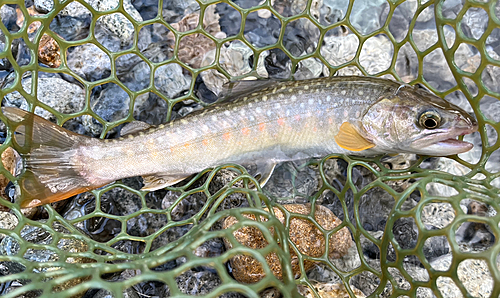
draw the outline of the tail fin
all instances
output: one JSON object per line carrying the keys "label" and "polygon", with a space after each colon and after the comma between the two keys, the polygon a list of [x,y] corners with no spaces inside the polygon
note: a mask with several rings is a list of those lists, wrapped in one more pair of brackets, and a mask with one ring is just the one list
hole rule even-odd
{"label": "tail fin", "polygon": [[101,186],[102,185],[92,185],[82,174],[82,167],[76,161],[77,148],[83,143],[88,142],[88,137],[79,135],[58,126],[53,123],[31,113],[15,108],[3,107],[2,112],[10,121],[11,127],[14,132],[14,149],[20,153],[24,160],[24,170],[17,180],[18,187],[16,193],[16,199],[22,207],[33,207],[58,201]]}

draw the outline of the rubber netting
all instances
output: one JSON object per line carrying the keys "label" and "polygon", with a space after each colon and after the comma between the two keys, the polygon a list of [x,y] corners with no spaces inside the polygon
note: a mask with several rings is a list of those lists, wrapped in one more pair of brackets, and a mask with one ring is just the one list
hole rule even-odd
{"label": "rubber netting", "polygon": [[[428,290],[438,297],[447,297],[439,286],[445,278],[465,297],[476,297],[475,287],[490,287],[491,297],[500,296],[500,271],[497,265],[500,212],[498,182],[500,171],[487,163],[500,146],[500,140],[488,136],[500,134],[500,123],[488,118],[480,107],[480,100],[487,96],[500,100],[499,90],[484,83],[485,70],[500,66],[485,45],[488,37],[500,24],[497,1],[464,1],[454,15],[442,14],[446,1],[414,1],[416,5],[407,32],[412,33],[426,12],[435,18],[437,37],[422,51],[411,33],[395,39],[391,25],[392,14],[406,1],[387,0],[382,27],[367,30],[352,21],[359,3],[346,1],[346,9],[337,22],[321,21],[314,12],[322,1],[303,1],[298,13],[281,14],[278,4],[289,2],[267,0],[250,7],[243,2],[198,0],[198,25],[185,31],[164,21],[163,10],[169,1],[159,0],[154,17],[140,21],[131,15],[122,0],[116,6],[100,9],[85,1],[56,0],[51,10],[45,14],[32,12],[25,4],[15,0],[1,0],[0,5],[15,7],[24,18],[18,31],[8,30],[5,23],[0,23],[5,42],[0,57],[9,61],[13,70],[0,91],[1,97],[17,91],[25,98],[29,111],[39,107],[53,114],[60,125],[83,115],[90,115],[101,128],[101,138],[107,137],[117,127],[134,119],[134,101],[143,94],[154,93],[169,106],[163,122],[169,121],[176,105],[191,101],[207,106],[195,92],[203,71],[216,70],[228,79],[235,80],[250,76],[261,77],[259,62],[267,51],[278,49],[289,56],[291,76],[309,59],[321,62],[330,74],[348,74],[352,69],[365,75],[383,76],[414,84],[421,83],[443,98],[460,91],[467,99],[480,125],[480,157],[473,160],[456,156],[441,159],[452,163],[454,168],[464,170],[461,174],[427,166],[429,160],[421,156],[400,167],[389,166],[385,157],[370,159],[333,155],[292,169],[291,174],[306,169],[318,172],[314,192],[297,186],[300,175],[288,175],[284,195],[280,196],[252,186],[256,180],[238,165],[226,165],[201,173],[182,186],[161,190],[158,194],[139,191],[140,187],[126,179],[77,197],[72,204],[83,210],[76,216],[61,215],[56,204],[37,209],[37,217],[22,210],[5,195],[0,204],[19,221],[0,230],[3,240],[12,243],[0,249],[0,282],[4,297],[66,297],[91,295],[102,288],[115,297],[136,297],[128,290],[141,288],[147,298],[147,288],[163,287],[165,295],[188,297],[193,293],[213,297],[238,293],[247,297],[259,297],[265,290],[273,287],[286,297],[298,297],[297,284],[314,287],[302,266],[299,278],[292,275],[289,251],[296,251],[300,260],[309,259],[336,277],[353,297],[353,280],[372,278],[373,287],[368,295],[419,297],[422,290]],[[330,231],[322,229],[312,215],[296,215],[314,222],[325,235],[331,235],[346,226],[351,233],[360,262],[349,269],[324,255],[315,258],[304,255],[288,240],[287,221],[283,224],[263,208],[277,206],[290,218],[291,214],[280,205],[289,201],[319,204],[328,198],[338,201],[342,225]],[[85,89],[85,107],[76,114],[64,114],[37,99],[38,76],[42,73],[63,73]],[[283,280],[277,279],[265,265],[267,276],[257,283],[246,284],[235,281],[228,266],[229,258],[239,254],[248,254],[265,264],[264,256],[271,252],[278,254],[283,270]],[[68,49],[85,44],[93,44],[111,60],[111,74],[104,79],[86,80],[66,65]],[[130,96],[128,117],[109,123],[91,108],[92,89],[113,82]],[[130,48],[116,51],[102,45],[94,33],[100,17],[121,13],[134,27]],[[51,25],[63,9],[73,2],[77,2],[91,12],[91,24],[73,23],[90,27],[88,35],[78,40],[66,40],[51,30]],[[205,243],[231,235],[237,227],[251,225],[263,231],[269,243],[263,250],[252,250],[233,240],[233,248],[219,253],[198,253]],[[150,60],[138,46],[140,28],[159,23],[172,33],[172,52],[164,61]],[[189,91],[173,99],[158,90],[153,82],[156,69],[175,63],[192,76]],[[133,91],[118,78],[116,59],[126,54],[135,54],[150,67],[150,84],[139,91]],[[372,234],[363,222],[360,206],[368,195],[375,201],[379,191],[394,198],[382,234]],[[245,32],[248,16],[263,12],[278,20],[281,30],[274,43],[258,47],[248,41]],[[232,19],[239,30],[236,35],[215,37],[203,25],[205,14],[211,6],[221,3],[239,12],[240,18]],[[354,33],[358,40],[353,56],[337,63],[325,57],[321,46],[331,30]],[[250,72],[234,77],[221,61],[221,48],[237,39],[251,49],[253,57]],[[316,27],[319,37],[312,48],[299,54],[284,43],[286,27],[297,20]],[[193,64],[182,55],[183,38],[200,33],[216,48],[214,61],[203,66]],[[492,244],[479,251],[466,250],[456,239],[456,232],[464,223],[485,225],[494,237]],[[387,59],[388,69],[366,69],[362,57],[365,43],[382,34],[392,46],[392,56]],[[440,51],[456,84],[445,90],[427,82],[425,76],[427,57]],[[219,284],[206,293],[187,290],[181,286],[185,272],[197,272],[201,267],[218,276]],[[425,255],[426,242],[435,236],[447,241],[452,258],[448,268],[434,268]],[[60,48],[61,66],[51,67],[39,63],[39,45],[44,33],[54,39]],[[482,9],[489,18],[483,34],[474,37],[463,30],[464,19],[470,9]],[[430,206],[447,206],[451,208],[451,221],[445,226],[429,230],[423,211]],[[459,48],[464,45],[473,46],[480,57],[475,69],[462,69],[455,61]],[[414,76],[403,76],[397,69],[398,54],[404,49],[414,51],[417,64]],[[483,278],[470,285],[458,273],[470,261],[483,264]],[[413,222],[416,243],[411,245],[398,237],[393,225],[402,219]],[[134,197],[140,205],[127,211],[112,209],[109,197],[113,194],[126,198]],[[30,63],[18,64],[12,45],[21,38],[29,51]],[[148,234],[133,233],[133,225],[139,225],[145,215],[158,218],[159,225],[147,227]],[[488,216],[464,210],[461,204],[465,199],[488,207]],[[409,258],[428,274],[426,278],[418,278],[405,270]],[[366,260],[364,246],[367,242],[379,252],[378,265]],[[220,228],[220,221],[230,215],[238,218],[239,224],[226,230]],[[157,209],[152,202],[166,195],[174,197],[171,203]],[[187,200],[189,206],[200,205],[188,216],[177,216]],[[8,131],[0,149],[3,153],[12,143],[12,131]],[[15,183],[16,179],[2,164],[0,173]],[[250,212],[268,220],[254,221],[241,215]],[[91,225],[98,226],[109,234],[102,236],[102,231],[88,232]],[[358,184],[360,171],[372,179]],[[438,186],[447,190],[445,196],[433,190]],[[158,241],[174,230],[171,236],[159,246]],[[31,90],[21,84],[27,78],[31,81]],[[231,200],[241,200],[239,209],[231,205]],[[344,170],[334,174],[335,165],[342,165]],[[446,30],[454,33],[450,44]],[[402,287],[399,278],[409,282]],[[394,270],[401,272],[396,279]],[[407,209],[411,200],[416,203]]]}

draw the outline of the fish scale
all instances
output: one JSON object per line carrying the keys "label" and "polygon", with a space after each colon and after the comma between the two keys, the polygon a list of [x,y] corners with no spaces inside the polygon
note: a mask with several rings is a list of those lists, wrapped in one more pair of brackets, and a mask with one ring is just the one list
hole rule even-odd
{"label": "fish scale", "polygon": [[[32,122],[34,135],[24,137],[30,139],[33,147],[30,153],[25,155],[26,169],[20,180],[21,204],[33,206],[59,200],[83,191],[101,186],[125,177],[144,176],[145,190],[155,190],[175,183],[207,168],[226,163],[237,163],[245,166],[256,165],[255,175],[260,175],[262,184],[266,182],[276,163],[286,161],[322,156],[332,153],[363,155],[367,156],[388,153],[410,153],[436,155],[450,155],[470,150],[471,144],[456,140],[457,136],[477,131],[477,124],[473,118],[461,109],[424,90],[385,79],[365,77],[329,77],[302,81],[237,83],[225,96],[228,100],[169,123],[127,135],[119,139],[109,140],[94,139],[74,134],[32,114],[16,109],[4,108],[4,113],[8,118]],[[421,126],[434,121],[440,125],[432,128]],[[51,181],[49,177],[55,172],[59,174],[57,180]]]}

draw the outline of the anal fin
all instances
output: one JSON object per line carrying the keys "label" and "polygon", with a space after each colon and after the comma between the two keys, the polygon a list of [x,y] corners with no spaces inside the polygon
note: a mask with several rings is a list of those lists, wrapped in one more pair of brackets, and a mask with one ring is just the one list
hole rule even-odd
{"label": "anal fin", "polygon": [[144,187],[141,188],[141,190],[146,191],[153,191],[167,187],[175,184],[189,177],[190,175],[175,176],[164,174],[157,174],[155,175],[151,175],[143,176],[143,179]]}

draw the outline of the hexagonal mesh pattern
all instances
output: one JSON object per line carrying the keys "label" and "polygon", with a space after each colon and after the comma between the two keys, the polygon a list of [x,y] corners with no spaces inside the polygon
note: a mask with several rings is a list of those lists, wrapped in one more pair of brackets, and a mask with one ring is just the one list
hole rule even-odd
{"label": "hexagonal mesh pattern", "polygon": [[[286,297],[325,292],[318,282],[334,284],[351,294],[379,296],[442,297],[499,297],[500,289],[499,252],[499,190],[500,120],[493,110],[499,108],[498,53],[500,5],[498,1],[406,1],[402,0],[352,1],[202,1],[58,1],[41,13],[14,0],[3,0],[0,57],[2,72],[1,105],[15,105],[33,111],[74,131],[102,138],[114,136],[121,125],[139,118],[156,125],[213,103],[223,83],[249,77],[282,79],[355,74],[387,77],[414,85],[419,83],[475,113],[480,127],[474,152],[450,158],[432,159],[418,157],[365,159],[334,155],[298,166],[291,163],[281,166],[264,189],[253,187],[255,180],[239,165],[226,165],[202,172],[183,185],[154,192],[140,191],[140,179],[126,179],[77,197],[70,202],[25,210],[7,200],[0,200],[3,212],[0,229],[0,289],[5,297],[82,297],[118,297],[189,296],[193,295],[258,297],[278,293]],[[315,224],[326,240],[347,227],[354,242],[346,258],[331,259],[326,252],[314,257],[305,254],[290,238],[291,218],[301,218]],[[253,256],[261,265],[266,276],[257,283],[242,283],[235,281],[229,259],[242,254]],[[268,244],[256,251],[237,242],[232,233],[248,225],[260,230]],[[9,180],[17,183],[9,163],[13,133],[7,124],[0,169],[4,189]],[[313,211],[320,205],[327,206],[343,223],[330,231],[321,226]],[[307,215],[283,209],[283,203],[311,203],[314,208]],[[274,276],[264,257],[272,253],[281,265],[282,278]],[[58,85],[70,98],[55,100],[46,84]],[[228,216],[236,217],[237,225],[222,229],[222,222]],[[223,249],[223,237],[232,244],[232,249]],[[301,263],[294,272],[292,258]],[[305,260],[315,265],[311,274]],[[285,220],[275,217],[279,209]]]}

